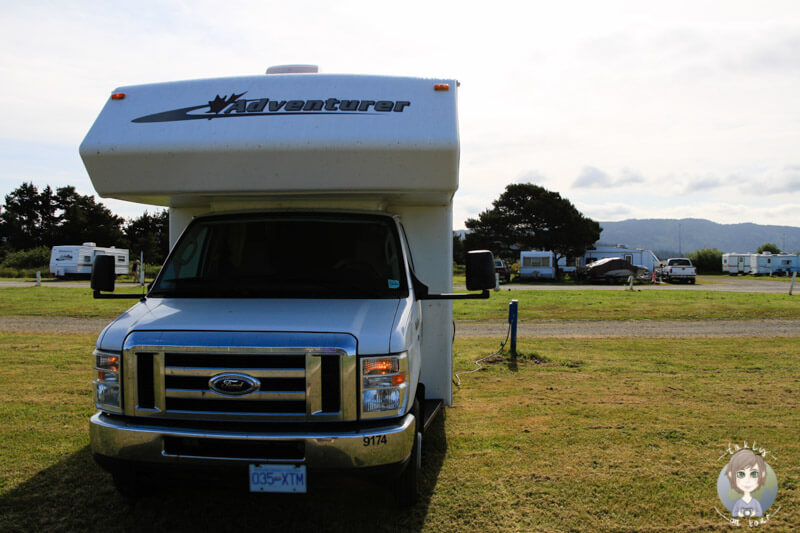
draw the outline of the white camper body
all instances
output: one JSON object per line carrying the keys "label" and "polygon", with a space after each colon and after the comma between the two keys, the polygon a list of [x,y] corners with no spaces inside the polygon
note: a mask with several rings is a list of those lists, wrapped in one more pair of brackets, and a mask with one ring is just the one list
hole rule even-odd
{"label": "white camper body", "polygon": [[660,260],[651,250],[641,249],[631,249],[619,246],[614,247],[602,246],[585,252],[581,266],[588,265],[597,260],[616,257],[621,258],[632,264],[646,267],[651,272],[660,267]]}
{"label": "white camper body", "polygon": [[737,253],[724,253],[722,257],[722,268],[723,272],[733,275],[743,275],[751,273],[751,263],[752,259],[755,254],[745,253]]}
{"label": "white camper body", "polygon": [[794,254],[774,254],[768,252],[759,254],[751,254],[751,268],[750,273],[756,275],[767,275],[771,276],[776,275],[787,275],[795,270],[798,266],[798,256]]}
{"label": "white camper body", "polygon": [[[145,360],[146,374],[132,370],[122,384],[96,382],[98,413],[91,420],[92,449],[99,462],[116,468],[120,461],[178,462],[179,451],[164,452],[165,443],[181,438],[224,438],[236,441],[253,438],[272,443],[290,439],[275,421],[296,421],[293,440],[303,443],[305,455],[289,462],[304,470],[357,469],[415,462],[422,426],[441,405],[452,402],[452,303],[446,299],[423,299],[424,283],[433,294],[452,290],[452,199],[458,185],[459,148],[455,80],[346,75],[286,74],[154,84],[119,88],[108,102],[82,144],[80,154],[100,196],[169,206],[171,253],[146,300],[108,326],[97,342],[97,354],[123,354],[122,367],[133,369]],[[406,290],[397,296],[338,298],[287,296],[276,298],[252,291],[245,299],[223,291],[182,298],[176,280],[181,269],[199,269],[194,245],[215,227],[239,220],[287,224],[293,220],[332,223],[363,218],[379,222],[395,235],[380,248],[389,261],[399,262],[402,273],[384,281],[384,290]],[[223,369],[246,376],[224,379],[209,371],[211,391],[170,392],[170,360],[156,344],[167,342],[172,350],[216,353],[220,350],[302,352],[298,373],[307,383],[296,393],[250,393],[235,400],[248,408],[239,413],[232,402],[213,403],[214,415],[204,414],[203,397],[230,398],[253,385],[266,370]],[[280,397],[299,402],[300,412],[253,412],[255,396],[266,401]],[[218,428],[209,436],[185,420],[252,421],[252,425],[240,431]],[[394,368],[387,381],[377,381],[380,395],[369,389],[371,361]],[[241,459],[221,456],[208,461],[194,456],[190,462],[241,463]],[[283,262],[303,262],[316,251],[309,248],[303,256],[282,256]],[[141,380],[156,380],[143,404]],[[323,421],[312,438],[301,424]],[[255,472],[275,458],[259,457],[252,460]],[[163,422],[160,431],[143,430],[154,417]],[[257,285],[268,275],[266,262],[254,280]],[[323,280],[305,279],[304,291]],[[327,379],[338,384],[331,390],[319,384]],[[326,409],[326,394],[336,396]],[[336,423],[351,424],[344,433]]]}
{"label": "white camper body", "polygon": [[520,277],[523,279],[555,279],[554,256],[553,252],[547,251],[534,250],[532,251],[524,251],[520,253]]}
{"label": "white camper body", "polygon": [[49,266],[50,273],[56,277],[79,276],[87,276],[91,274],[95,258],[100,255],[110,255],[115,257],[115,274],[120,275],[128,274],[129,264],[129,250],[112,247],[97,247],[93,242],[88,242],[81,245],[59,245],[52,248]]}

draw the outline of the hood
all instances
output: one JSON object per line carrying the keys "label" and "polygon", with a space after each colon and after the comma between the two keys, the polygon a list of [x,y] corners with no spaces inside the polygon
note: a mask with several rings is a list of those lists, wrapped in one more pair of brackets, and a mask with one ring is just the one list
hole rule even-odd
{"label": "hood", "polygon": [[109,350],[120,350],[127,335],[133,331],[252,331],[338,333],[352,334],[358,340],[358,354],[378,354],[389,353],[394,321],[399,301],[394,299],[368,300],[247,299],[172,299],[150,298],[131,308],[106,327],[98,340],[97,347]]}

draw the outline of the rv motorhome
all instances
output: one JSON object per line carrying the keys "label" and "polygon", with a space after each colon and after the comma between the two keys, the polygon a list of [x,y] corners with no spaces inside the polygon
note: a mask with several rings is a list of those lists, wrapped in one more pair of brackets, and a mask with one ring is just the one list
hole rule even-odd
{"label": "rv motorhome", "polygon": [[[123,87],[114,91],[80,147],[80,153],[97,192],[104,197],[169,206],[171,252],[146,296],[105,328],[96,343],[95,415],[91,419],[91,448],[96,461],[111,471],[119,489],[129,492],[147,490],[140,474],[142,468],[222,466],[252,491],[303,492],[322,472],[380,473],[404,504],[414,500],[424,432],[440,409],[452,403],[452,299],[487,297],[495,279],[491,252],[468,253],[467,290],[482,292],[452,295],[452,200],[458,186],[459,147],[455,80],[303,73],[287,74],[187,81]],[[98,264],[92,284],[97,297],[116,296],[105,266]]]}
{"label": "rv motorhome", "polygon": [[50,273],[56,277],[87,276],[91,275],[93,265],[96,257],[100,255],[114,256],[115,271],[116,275],[123,275],[128,274],[129,264],[129,250],[112,247],[98,247],[92,242],[86,242],[81,245],[59,245],[52,248],[49,266]]}

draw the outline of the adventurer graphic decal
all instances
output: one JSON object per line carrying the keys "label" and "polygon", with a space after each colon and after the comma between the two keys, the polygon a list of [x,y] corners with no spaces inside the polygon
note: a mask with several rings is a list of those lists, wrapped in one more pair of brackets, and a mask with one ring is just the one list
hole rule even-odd
{"label": "adventurer graphic decal", "polygon": [[131,121],[135,123],[171,122],[176,121],[256,116],[301,115],[363,114],[372,115],[391,112],[402,112],[412,104],[408,101],[376,100],[353,100],[330,98],[323,100],[272,100],[268,98],[256,98],[250,99],[242,98],[246,93],[233,93],[229,96],[217,96],[206,104],[170,110],[140,117]]}

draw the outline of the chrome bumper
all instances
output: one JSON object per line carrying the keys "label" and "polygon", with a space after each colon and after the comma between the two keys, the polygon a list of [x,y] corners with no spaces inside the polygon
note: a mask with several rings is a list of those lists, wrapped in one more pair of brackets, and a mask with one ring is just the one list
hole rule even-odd
{"label": "chrome bumper", "polygon": [[[405,462],[410,456],[413,444],[415,421],[414,416],[409,414],[397,421],[389,421],[386,426],[371,426],[367,429],[356,429],[349,431],[321,431],[305,432],[301,427],[292,432],[235,431],[164,427],[148,424],[148,420],[138,421],[109,416],[99,412],[90,419],[90,434],[91,448],[94,454],[125,461],[168,464],[221,466],[239,463],[282,463],[305,464],[311,469],[328,470],[353,469],[388,465]],[[303,444],[304,457],[300,459],[274,459],[267,457],[215,457],[170,454],[165,451],[164,440],[171,437],[197,439],[221,439],[241,441],[299,442]]]}

